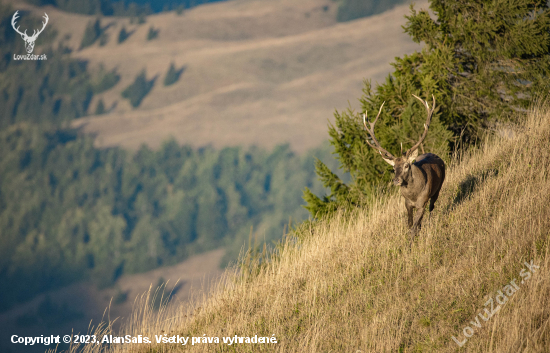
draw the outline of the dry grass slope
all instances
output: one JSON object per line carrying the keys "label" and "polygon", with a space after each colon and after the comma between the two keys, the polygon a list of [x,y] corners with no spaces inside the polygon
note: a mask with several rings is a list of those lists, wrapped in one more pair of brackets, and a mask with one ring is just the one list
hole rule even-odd
{"label": "dry grass slope", "polygon": [[[550,108],[541,108],[530,112],[523,125],[515,127],[511,134],[495,134],[481,148],[471,151],[453,163],[431,219],[427,219],[415,244],[409,251],[404,208],[400,196],[395,193],[381,199],[369,209],[317,223],[300,242],[289,238],[280,250],[278,259],[258,269],[256,274],[244,280],[235,280],[235,272],[228,272],[224,281],[203,305],[192,313],[186,308],[171,308],[156,316],[143,308],[127,332],[151,337],[162,332],[187,336],[277,336],[278,344],[246,344],[226,345],[197,344],[189,348],[194,351],[283,352],[409,352],[413,351],[544,352],[550,347],[550,255],[549,251],[550,205]],[[471,323],[485,307],[485,303],[514,278],[519,288],[497,314],[486,321],[478,319],[480,328]],[[111,351],[160,352],[182,350],[182,345],[153,344],[147,345],[112,345]],[[531,260],[540,267],[527,282],[521,284],[520,270]],[[464,340],[463,330],[468,325],[475,331],[461,349],[450,337]],[[87,346],[85,351],[97,351],[102,346]]]}

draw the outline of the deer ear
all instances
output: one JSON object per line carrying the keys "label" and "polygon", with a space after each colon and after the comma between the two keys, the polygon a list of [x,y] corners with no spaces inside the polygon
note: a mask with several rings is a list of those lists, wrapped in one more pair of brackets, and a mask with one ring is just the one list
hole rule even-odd
{"label": "deer ear", "polygon": [[383,158],[384,160],[385,161],[392,166],[394,166],[395,162],[394,164],[394,161],[389,159]]}
{"label": "deer ear", "polygon": [[417,158],[418,154],[418,149],[413,152],[412,153],[408,158],[408,163],[413,163],[413,161]]}

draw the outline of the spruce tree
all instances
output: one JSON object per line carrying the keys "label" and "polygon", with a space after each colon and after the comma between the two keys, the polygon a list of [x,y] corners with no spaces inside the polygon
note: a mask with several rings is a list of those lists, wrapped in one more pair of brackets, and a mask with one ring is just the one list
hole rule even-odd
{"label": "spruce tree", "polygon": [[134,32],[130,32],[126,30],[125,26],[123,26],[120,31],[118,37],[118,42],[119,44],[123,42],[128,38],[130,37],[130,35]]}
{"label": "spruce tree", "polygon": [[176,69],[173,62],[172,62],[168,70],[164,79],[164,85],[167,86],[171,85],[178,81],[181,75],[185,68],[185,67],[179,68],[181,69]]}
{"label": "spruce tree", "polygon": [[145,68],[136,78],[132,84],[130,85],[121,93],[122,97],[129,99],[132,106],[134,107],[138,107],[143,99],[147,95],[154,85],[155,78],[148,81],[146,77]]}
{"label": "spruce tree", "polygon": [[100,99],[97,104],[95,114],[98,115],[104,114],[106,113],[106,109],[104,103],[102,99]]}
{"label": "spruce tree", "polygon": [[151,26],[149,29],[147,36],[147,40],[152,40],[157,38],[159,33],[159,29],[153,29],[155,28]]}
{"label": "spruce tree", "polygon": [[313,216],[320,216],[346,205],[362,206],[383,184],[391,179],[391,169],[365,141],[366,136],[362,121],[362,114],[375,115],[382,102],[386,103],[376,127],[376,135],[383,146],[395,155],[399,155],[401,142],[404,150],[410,148],[421,134],[425,117],[423,107],[412,97],[412,93],[430,101],[433,93],[437,106],[424,146],[427,152],[435,152],[445,159],[451,140],[463,135],[470,141],[476,141],[486,129],[499,120],[512,118],[519,111],[524,111],[540,95],[548,92],[550,65],[550,10],[546,1],[519,0],[515,1],[493,0],[470,1],[462,0],[430,0],[431,15],[427,10],[416,11],[413,4],[404,29],[417,43],[424,42],[423,50],[398,58],[392,65],[395,71],[387,77],[384,83],[373,88],[369,81],[365,82],[360,112],[348,111],[335,114],[335,125],[329,127],[329,134],[342,169],[351,174],[351,181],[347,186],[318,160],[316,167],[318,176],[331,191],[329,195],[319,198],[306,188],[303,198],[309,203],[306,207]]}
{"label": "spruce tree", "polygon": [[96,19],[96,20],[92,22],[90,21],[87,25],[84,34],[83,38],[80,45],[80,49],[93,45],[96,41],[98,39],[99,39],[102,34],[103,30],[101,26],[99,18]]}

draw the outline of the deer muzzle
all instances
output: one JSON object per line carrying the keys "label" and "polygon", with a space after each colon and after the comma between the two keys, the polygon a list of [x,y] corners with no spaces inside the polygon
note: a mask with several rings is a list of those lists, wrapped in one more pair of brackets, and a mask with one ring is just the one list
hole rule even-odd
{"label": "deer muzzle", "polygon": [[33,52],[35,44],[35,42],[33,41],[29,41],[25,43],[26,50],[29,54]]}

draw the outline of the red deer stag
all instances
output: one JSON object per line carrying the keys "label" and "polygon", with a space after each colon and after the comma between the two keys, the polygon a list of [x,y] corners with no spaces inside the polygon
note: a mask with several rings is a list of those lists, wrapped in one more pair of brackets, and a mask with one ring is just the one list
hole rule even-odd
{"label": "red deer stag", "polygon": [[[431,110],[427,102],[414,95],[413,96],[421,101],[427,111],[427,119],[424,127],[424,131],[417,143],[404,153],[401,150],[402,156],[397,158],[383,148],[377,140],[374,133],[374,127],[381,113],[384,103],[381,106],[378,114],[372,124],[369,119],[370,130],[367,126],[366,112],[363,117],[365,127],[372,140],[372,145],[367,137],[366,142],[380,153],[385,161],[394,167],[395,176],[393,180],[394,184],[400,186],[401,193],[405,200],[405,204],[408,215],[408,226],[410,229],[410,245],[412,245],[414,238],[420,229],[422,219],[424,215],[426,203],[430,200],[429,211],[433,211],[434,205],[438,198],[441,187],[445,178],[445,165],[442,159],[434,154],[428,153],[418,156],[418,148],[424,140],[427,134],[433,112],[435,108],[435,97],[433,97],[433,104]],[[413,208],[417,210],[413,220]]]}

